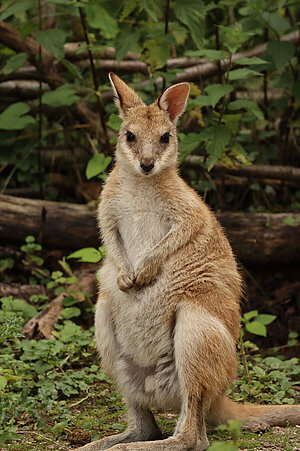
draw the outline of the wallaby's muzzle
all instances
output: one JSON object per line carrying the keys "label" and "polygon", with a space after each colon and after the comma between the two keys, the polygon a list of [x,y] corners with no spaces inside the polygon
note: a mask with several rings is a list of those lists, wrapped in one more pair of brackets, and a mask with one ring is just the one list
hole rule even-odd
{"label": "wallaby's muzzle", "polygon": [[147,160],[146,164],[142,161],[140,164],[141,169],[146,173],[150,173],[154,166],[154,162],[153,161],[149,162]]}

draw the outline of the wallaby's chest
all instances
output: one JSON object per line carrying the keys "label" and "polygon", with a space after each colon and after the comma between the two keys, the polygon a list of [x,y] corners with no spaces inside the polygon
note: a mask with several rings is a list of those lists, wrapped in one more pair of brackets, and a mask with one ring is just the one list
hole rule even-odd
{"label": "wallaby's chest", "polygon": [[123,185],[115,200],[115,210],[117,217],[117,226],[127,257],[135,269],[136,266],[151,248],[158,244],[168,232],[170,228],[170,224],[168,212],[157,190],[150,184],[133,184],[128,183]]}

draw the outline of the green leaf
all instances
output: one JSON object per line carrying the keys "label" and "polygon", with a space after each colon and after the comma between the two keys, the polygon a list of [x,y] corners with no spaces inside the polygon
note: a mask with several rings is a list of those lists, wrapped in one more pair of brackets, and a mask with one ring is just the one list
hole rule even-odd
{"label": "green leaf", "polygon": [[144,0],[143,3],[143,8],[152,20],[152,21],[157,22],[157,13],[155,8],[153,4],[154,3],[153,0]]}
{"label": "green leaf", "polygon": [[268,325],[272,323],[276,318],[276,315],[266,314],[259,314],[256,318],[255,320],[261,323],[261,324]]}
{"label": "green leaf", "polygon": [[216,107],[215,106],[220,99],[227,94],[233,91],[233,86],[229,85],[216,84],[212,84],[212,85],[207,86],[204,90],[208,95],[211,101],[211,102],[212,107]]}
{"label": "green leaf", "polygon": [[64,44],[66,39],[67,33],[60,29],[56,28],[56,29],[41,30],[36,33],[36,38],[39,43],[43,47],[56,58],[61,61],[64,57]]}
{"label": "green leaf", "polygon": [[81,314],[81,310],[79,308],[75,307],[69,307],[62,310],[62,315],[64,319],[69,319],[75,317],[79,317]]}
{"label": "green leaf", "polygon": [[139,5],[140,1],[138,0],[126,0],[128,1],[124,2],[124,6],[121,14],[119,20],[121,22],[131,14],[136,8]]}
{"label": "green leaf", "polygon": [[26,53],[19,53],[9,58],[2,70],[3,73],[5,74],[9,74],[15,71],[24,65],[28,58]]}
{"label": "green leaf", "polygon": [[62,302],[63,307],[69,307],[73,305],[78,303],[78,299],[77,299],[72,296],[64,296]]}
{"label": "green leaf", "polygon": [[242,116],[241,114],[224,114],[222,120],[224,123],[229,129],[233,135],[236,135],[239,129],[239,126],[240,120]]}
{"label": "green leaf", "polygon": [[86,5],[86,11],[88,24],[93,28],[101,30],[104,39],[114,39],[118,33],[119,29],[117,22],[107,11],[104,7],[99,4],[95,2],[91,2]]}
{"label": "green leaf", "polygon": [[190,154],[199,147],[201,141],[200,137],[198,133],[190,133],[186,135],[180,133],[179,150],[179,161],[180,163],[184,161],[189,154]]}
{"label": "green leaf", "polygon": [[170,54],[170,46],[168,40],[164,36],[158,37],[160,38],[146,40],[144,43],[144,54],[143,59],[146,63],[150,65],[153,71],[163,67],[165,65]]}
{"label": "green leaf", "polygon": [[124,57],[128,51],[132,51],[138,43],[139,40],[141,35],[141,30],[133,30],[127,29],[123,28],[125,29],[121,29],[116,38],[115,44],[116,52],[116,57],[117,61],[121,61]]}
{"label": "green leaf", "polygon": [[102,259],[103,255],[100,251],[94,248],[90,247],[86,248],[83,248],[70,254],[67,258],[75,258],[79,259],[79,262],[85,262],[96,263],[100,261]]}
{"label": "green leaf", "polygon": [[53,91],[44,93],[42,96],[42,103],[45,104],[55,107],[67,106],[71,105],[77,101],[78,99],[79,101],[79,96],[75,94],[76,92],[72,85],[70,85],[66,84],[58,88]]}
{"label": "green leaf", "polygon": [[210,170],[216,162],[218,158],[222,153],[230,140],[230,133],[226,126],[222,125],[214,125],[203,131],[200,135],[202,139],[207,137],[206,145],[206,149],[208,156],[206,163],[207,169]]}
{"label": "green leaf", "polygon": [[14,265],[14,260],[10,258],[5,258],[7,259],[0,259],[0,272],[2,272],[6,270],[7,269],[11,269]]}
{"label": "green leaf", "polygon": [[0,376],[0,391],[3,390],[5,389],[3,388],[5,388],[7,384],[7,380],[5,376],[1,375]]}
{"label": "green leaf", "polygon": [[13,4],[6,9],[5,10],[0,16],[0,21],[3,21],[13,15],[17,15],[23,13],[28,10],[30,9],[34,9],[35,7],[35,1],[33,0],[18,0],[13,2]]}
{"label": "green leaf", "polygon": [[107,126],[111,128],[116,131],[119,131],[122,120],[119,116],[114,113],[112,113],[109,118],[108,123],[107,121]]}
{"label": "green leaf", "polygon": [[267,54],[278,71],[282,72],[291,59],[295,53],[295,46],[291,42],[285,41],[275,40],[269,42],[267,46]]}
{"label": "green leaf", "polygon": [[73,76],[75,79],[78,78],[80,80],[84,79],[78,67],[69,61],[64,58],[61,61],[62,63]]}
{"label": "green leaf", "polygon": [[237,64],[242,65],[254,65],[269,64],[269,62],[258,57],[248,57],[250,58],[244,57],[240,57],[235,60],[236,65]]}
{"label": "green leaf", "polygon": [[178,20],[188,27],[191,34],[192,39],[197,47],[200,48],[202,44],[203,36],[204,24],[204,20],[206,13],[206,9],[203,1],[199,0],[184,0],[186,1],[179,0],[175,0],[174,7],[174,11],[176,16]]}
{"label": "green leaf", "polygon": [[222,50],[206,49],[202,49],[200,50],[192,51],[188,51],[185,53],[189,56],[194,57],[206,57],[213,60],[222,60],[226,58],[227,56],[226,52]]}
{"label": "green leaf", "polygon": [[279,15],[275,13],[272,13],[265,11],[261,14],[262,19],[272,28],[280,35],[281,35],[287,31],[290,27],[290,26],[289,22]]}
{"label": "green leaf", "polygon": [[243,316],[246,321],[248,321],[253,318],[257,316],[258,314],[258,310],[251,310],[253,311],[246,312]]}
{"label": "green leaf", "polygon": [[86,176],[88,180],[100,174],[105,171],[105,170],[108,166],[112,160],[112,158],[111,157],[107,157],[102,153],[98,153],[100,154],[95,154],[88,163],[86,170]]}
{"label": "green leaf", "polygon": [[0,115],[0,130],[19,130],[24,129],[27,125],[36,123],[35,119],[31,116],[26,114],[30,109],[26,103],[18,102],[11,105],[3,111]]}
{"label": "green leaf", "polygon": [[228,104],[228,109],[230,110],[237,111],[235,110],[245,109],[253,113],[259,120],[263,120],[264,118],[263,114],[258,105],[254,101],[246,99],[241,99],[232,102]]}
{"label": "green leaf", "polygon": [[175,39],[177,45],[183,45],[185,42],[188,36],[188,30],[177,22],[170,22],[169,24],[169,28],[170,32]]}
{"label": "green leaf", "polygon": [[246,79],[253,76],[261,76],[263,75],[259,72],[245,68],[239,68],[241,69],[236,69],[232,71],[229,72],[229,77],[227,78],[231,81],[240,80]]}
{"label": "green leaf", "polygon": [[22,299],[14,299],[11,296],[7,297],[1,298],[2,306],[3,311],[19,312],[23,315],[25,320],[29,319],[37,314],[37,309]]}
{"label": "green leaf", "polygon": [[255,335],[263,336],[266,337],[267,335],[267,331],[265,325],[264,325],[261,323],[254,320],[254,321],[247,323],[246,323],[245,327],[247,331]]}
{"label": "green leaf", "polygon": [[292,217],[287,217],[283,219],[283,223],[286,225],[290,226],[294,226],[296,222],[294,218]]}

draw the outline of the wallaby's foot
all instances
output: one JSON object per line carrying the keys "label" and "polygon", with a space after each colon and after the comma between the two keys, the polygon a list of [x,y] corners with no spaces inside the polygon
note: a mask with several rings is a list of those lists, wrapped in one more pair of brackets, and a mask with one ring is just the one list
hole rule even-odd
{"label": "wallaby's foot", "polygon": [[138,442],[150,440],[156,440],[162,437],[161,431],[157,425],[152,413],[149,409],[145,409],[138,406],[128,406],[128,419],[129,425],[127,429],[122,433],[106,437],[100,440],[95,441],[82,447],[76,449],[76,451],[100,451],[110,449],[115,445],[125,443]]}
{"label": "wallaby's foot", "polygon": [[112,447],[111,450],[118,451],[116,450],[129,451],[203,451],[207,449],[209,445],[209,443],[206,437],[201,441],[199,441],[195,444],[193,443],[189,443],[185,440],[182,440],[178,437],[171,437],[162,441],[143,442],[129,443],[119,444]]}
{"label": "wallaby's foot", "polygon": [[128,292],[134,285],[135,281],[135,276],[134,272],[132,268],[124,270],[122,270],[119,272],[117,280],[117,284],[120,290],[124,292]]}
{"label": "wallaby's foot", "polygon": [[[95,441],[77,449],[73,451],[99,451],[111,449],[115,449],[115,445],[120,447],[122,443],[126,444],[129,442],[134,442],[141,439],[141,435],[136,431],[125,431],[125,432],[111,436],[106,437],[100,440]],[[161,432],[158,428],[156,435],[151,436],[150,439],[159,439],[161,436]],[[138,442],[141,443],[146,443],[144,442]],[[134,443],[130,443],[131,445]],[[126,449],[128,448],[123,448]]]}

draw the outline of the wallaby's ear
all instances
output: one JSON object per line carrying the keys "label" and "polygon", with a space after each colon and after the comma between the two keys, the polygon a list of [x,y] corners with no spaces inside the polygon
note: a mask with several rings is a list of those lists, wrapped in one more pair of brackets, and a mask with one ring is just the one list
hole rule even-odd
{"label": "wallaby's ear", "polygon": [[189,83],[183,82],[170,87],[162,93],[158,100],[158,106],[163,110],[168,112],[172,122],[176,121],[183,112],[185,108],[189,94],[190,88]]}
{"label": "wallaby's ear", "polygon": [[123,117],[129,109],[135,107],[139,105],[144,105],[143,101],[138,96],[133,89],[132,89],[114,73],[110,71],[109,78],[113,88],[115,96],[115,102],[120,112],[121,117]]}

